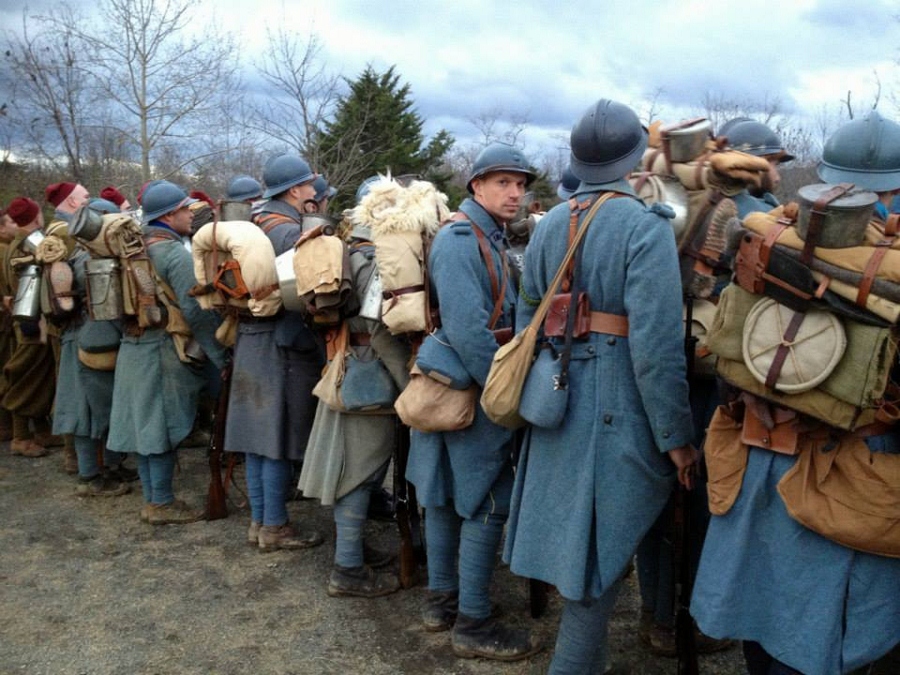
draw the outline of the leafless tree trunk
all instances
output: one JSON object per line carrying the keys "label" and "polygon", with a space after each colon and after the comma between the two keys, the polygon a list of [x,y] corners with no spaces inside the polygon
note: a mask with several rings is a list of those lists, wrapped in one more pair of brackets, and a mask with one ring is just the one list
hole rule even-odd
{"label": "leafless tree trunk", "polygon": [[100,14],[106,18],[106,23],[98,27],[82,25],[77,33],[89,46],[99,86],[104,95],[116,108],[115,129],[136,148],[140,156],[142,180],[151,178],[153,154],[166,148],[167,159],[172,162],[172,155],[187,156],[182,161],[189,163],[190,157],[208,155],[208,147],[192,147],[191,142],[214,133],[236,84],[236,62],[233,38],[211,25],[203,37],[188,37],[186,27],[195,18],[188,3],[182,0],[104,0],[99,7]]}
{"label": "leafless tree trunk", "polygon": [[260,131],[283,147],[292,149],[304,156],[315,166],[321,165],[313,138],[323,127],[326,120],[331,116],[340,94],[341,80],[339,75],[327,71],[321,59],[322,45],[314,34],[304,41],[281,25],[277,30],[267,29],[268,47],[256,69],[271,90],[271,95],[266,96],[256,107],[257,126]]}
{"label": "leafless tree trunk", "polygon": [[[70,6],[62,5],[58,11],[58,20],[51,24],[45,17],[30,17],[23,12],[21,36],[10,33],[6,58],[8,84],[12,97],[9,107],[10,123],[27,143],[28,151],[60,170],[65,170],[70,178],[81,182],[84,178],[84,148],[88,118],[96,114],[102,105],[91,90],[91,80],[84,54],[84,46],[75,29],[80,18]],[[38,23],[39,29],[33,30],[33,23]],[[64,167],[60,165],[60,158],[64,158]]]}

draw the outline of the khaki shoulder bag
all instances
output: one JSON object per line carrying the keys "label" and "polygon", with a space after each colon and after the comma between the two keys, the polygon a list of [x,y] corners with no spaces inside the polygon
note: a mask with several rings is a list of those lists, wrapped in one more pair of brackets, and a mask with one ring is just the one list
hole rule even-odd
{"label": "khaki shoulder bag", "polygon": [[535,349],[539,331],[569,265],[592,220],[599,209],[615,193],[607,192],[596,200],[586,216],[568,249],[558,270],[543,297],[529,325],[513,337],[511,341],[499,348],[495,354],[480,400],[482,407],[489,418],[496,424],[514,429],[524,426],[527,422],[518,414],[523,386],[535,356]]}

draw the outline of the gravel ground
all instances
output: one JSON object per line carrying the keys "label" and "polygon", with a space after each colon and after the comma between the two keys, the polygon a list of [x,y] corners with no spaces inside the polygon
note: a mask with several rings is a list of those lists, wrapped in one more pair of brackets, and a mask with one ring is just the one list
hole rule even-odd
{"label": "gravel ground", "polygon": [[[249,514],[239,493],[233,490],[228,519],[182,526],[153,527],[139,522],[140,494],[138,483],[130,494],[116,498],[82,498],[75,495],[75,479],[62,473],[60,451],[39,460],[10,456],[6,442],[0,448],[0,621],[0,674],[56,675],[153,674],[349,674],[472,675],[545,673],[562,603],[553,596],[547,615],[536,621],[527,617],[527,583],[500,566],[496,575],[495,598],[506,622],[531,627],[548,648],[528,662],[508,664],[454,658],[447,633],[425,634],[417,619],[425,585],[373,600],[328,598],[325,590],[331,563],[333,537],[331,511],[310,500],[290,503],[291,519],[326,532],[326,543],[313,550],[262,554],[244,543]],[[675,660],[652,657],[637,640],[638,597],[635,574],[627,580],[611,626],[611,655],[618,672],[644,675],[676,672]],[[177,495],[199,506],[204,502],[208,477],[203,449],[182,451],[176,485]],[[738,648],[701,658],[701,674],[734,675],[744,672]],[[384,548],[398,546],[393,523],[374,522],[370,534],[374,545]]]}

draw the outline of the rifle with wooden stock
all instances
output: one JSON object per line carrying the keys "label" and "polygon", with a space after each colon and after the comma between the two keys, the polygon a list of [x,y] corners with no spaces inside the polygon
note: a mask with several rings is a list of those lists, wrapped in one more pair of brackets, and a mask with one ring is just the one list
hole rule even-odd
{"label": "rifle with wooden stock", "polygon": [[400,421],[398,416],[395,422],[395,433],[396,441],[393,462],[393,484],[395,507],[395,515],[400,536],[399,567],[399,580],[402,588],[410,588],[416,584],[419,564],[425,563],[425,551],[422,539],[421,523],[414,486],[407,482],[405,475],[410,446],[410,429]]}
{"label": "rifle with wooden stock", "polygon": [[221,388],[218,396],[212,432],[207,451],[210,474],[210,480],[207,497],[206,508],[206,520],[214,520],[226,518],[228,514],[227,505],[227,494],[223,483],[222,472],[222,458],[232,372],[232,363],[230,359],[221,373]]}

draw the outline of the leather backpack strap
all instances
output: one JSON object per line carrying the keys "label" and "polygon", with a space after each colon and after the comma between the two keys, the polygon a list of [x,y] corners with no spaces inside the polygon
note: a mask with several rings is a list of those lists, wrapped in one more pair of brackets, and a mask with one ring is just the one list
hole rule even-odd
{"label": "leather backpack strap", "polygon": [[897,237],[900,214],[890,214],[885,225],[884,237],[875,245],[875,249],[868,262],[858,289],[856,304],[862,308],[866,308],[866,303],[874,280],[887,252],[891,248]]}
{"label": "leather backpack strap", "polygon": [[277,225],[295,223],[297,222],[286,216],[274,213],[268,213],[262,215],[257,219],[256,224],[262,229],[265,234],[269,234]]}
{"label": "leather backpack strap", "polygon": [[795,312],[783,334],[781,343],[778,347],[772,362],[766,376],[765,385],[771,389],[775,389],[775,385],[793,342],[805,318],[806,314],[802,312]]}
{"label": "leather backpack strap", "polygon": [[505,255],[501,255],[502,280],[498,280],[490,245],[481,229],[473,221],[472,228],[478,242],[480,253],[486,268],[490,281],[492,298],[494,302],[494,306],[488,326],[490,330],[494,328],[502,313],[508,277],[508,266]]}

